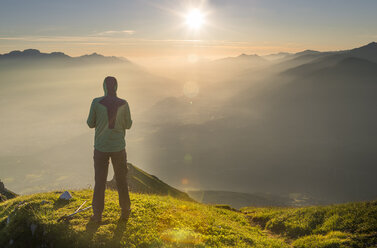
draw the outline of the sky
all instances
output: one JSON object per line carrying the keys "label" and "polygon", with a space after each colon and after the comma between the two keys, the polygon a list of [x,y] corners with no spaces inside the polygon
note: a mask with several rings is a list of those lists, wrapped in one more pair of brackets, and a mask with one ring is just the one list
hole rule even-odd
{"label": "sky", "polygon": [[[238,55],[242,53],[261,55],[280,52],[296,52],[308,49],[324,51],[354,48],[377,40],[377,16],[375,12],[377,8],[377,0],[362,0],[358,1],[348,0],[227,0],[186,0],[106,0],[0,0],[0,53],[31,48],[35,48],[45,52],[60,51],[72,56],[77,56],[95,52],[110,56],[121,56],[140,61],[167,58],[186,58],[193,55],[203,58],[214,58]],[[186,16],[193,9],[198,9],[204,20],[200,28],[194,29],[187,24]]]}

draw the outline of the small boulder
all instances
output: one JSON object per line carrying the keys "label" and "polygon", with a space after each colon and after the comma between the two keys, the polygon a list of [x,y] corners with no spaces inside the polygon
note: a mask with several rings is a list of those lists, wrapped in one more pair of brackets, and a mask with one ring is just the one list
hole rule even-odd
{"label": "small boulder", "polygon": [[60,196],[59,199],[64,200],[69,200],[73,197],[72,196],[68,191],[63,192]]}

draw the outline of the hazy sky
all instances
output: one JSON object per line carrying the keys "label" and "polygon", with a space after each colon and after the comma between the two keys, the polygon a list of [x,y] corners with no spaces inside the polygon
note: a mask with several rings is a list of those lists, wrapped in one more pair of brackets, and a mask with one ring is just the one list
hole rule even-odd
{"label": "hazy sky", "polygon": [[[233,56],[242,53],[254,53],[263,54],[284,51],[292,52],[305,49],[334,50],[352,48],[377,40],[377,0],[285,0],[217,0],[207,1],[141,0],[135,1],[123,0],[0,0],[0,53],[29,48],[36,48],[46,52],[61,51],[73,56],[96,52],[108,55],[122,56],[134,59],[143,59],[167,57],[186,57],[192,54],[205,57]],[[193,8],[199,8],[204,17],[204,23],[197,31],[186,25],[186,15]]]}

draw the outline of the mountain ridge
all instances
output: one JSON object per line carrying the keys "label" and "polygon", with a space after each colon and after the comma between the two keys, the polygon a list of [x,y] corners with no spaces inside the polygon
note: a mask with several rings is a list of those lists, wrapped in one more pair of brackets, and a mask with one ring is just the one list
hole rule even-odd
{"label": "mountain ridge", "polygon": [[[235,57],[228,57],[219,59],[214,61],[218,63],[223,62],[230,64],[238,62],[251,65],[256,64],[264,64],[270,62],[277,61],[275,67],[282,67],[278,71],[283,71],[297,67],[323,59],[333,56],[342,58],[347,56],[365,59],[369,60],[372,62],[377,63],[377,42],[371,42],[367,44],[360,47],[337,51],[322,51],[324,52],[308,49],[302,51],[294,53],[286,53],[282,52],[263,56],[259,56],[258,54],[251,54],[249,55],[244,53]],[[249,69],[246,66],[245,69]]]}
{"label": "mountain ridge", "polygon": [[[153,194],[162,195],[166,195],[185,200],[192,201],[188,194],[181,191],[167,184],[161,180],[157,177],[146,172],[128,162],[128,171],[127,175],[128,179],[128,186],[130,191],[136,193]],[[107,182],[107,187],[110,189],[117,190],[115,176],[114,176],[112,180]]]}
{"label": "mountain ridge", "polygon": [[69,64],[70,63],[74,64],[87,63],[99,63],[122,64],[120,63],[133,64],[127,59],[122,57],[110,56],[106,56],[96,53],[96,52],[75,57],[66,54],[62,52],[58,52],[44,53],[37,49],[26,49],[22,51],[17,50],[12,51],[8,53],[0,54],[0,62],[11,64],[12,63],[29,63],[33,62],[46,63],[44,62],[51,63],[49,62]]}

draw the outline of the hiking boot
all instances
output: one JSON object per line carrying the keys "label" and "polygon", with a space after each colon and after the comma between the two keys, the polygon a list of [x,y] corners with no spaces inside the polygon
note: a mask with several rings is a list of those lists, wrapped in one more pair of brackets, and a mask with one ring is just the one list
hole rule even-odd
{"label": "hiking boot", "polygon": [[92,215],[89,220],[89,222],[98,224],[101,223],[101,216],[96,215]]}
{"label": "hiking boot", "polygon": [[122,212],[120,218],[119,217],[119,222],[127,222],[129,218],[131,211],[131,209],[127,210],[129,211]]}

